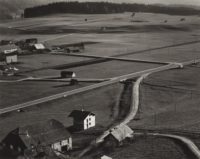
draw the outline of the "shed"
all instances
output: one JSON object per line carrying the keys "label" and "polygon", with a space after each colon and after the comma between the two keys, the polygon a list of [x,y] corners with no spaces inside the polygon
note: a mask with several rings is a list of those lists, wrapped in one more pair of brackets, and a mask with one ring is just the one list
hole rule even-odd
{"label": "shed", "polygon": [[37,50],[44,50],[45,48],[45,46],[41,43],[36,43],[38,44],[34,44],[34,48]]}
{"label": "shed", "polygon": [[111,157],[104,155],[100,158],[103,159],[113,159]]}
{"label": "shed", "polygon": [[85,130],[95,126],[95,114],[89,111],[79,110],[74,110],[70,113],[69,117],[72,117],[73,119],[73,126],[75,130]]}
{"label": "shed", "polygon": [[36,38],[28,38],[30,39],[26,39],[25,42],[29,44],[37,44],[38,43],[38,39]]}
{"label": "shed", "polygon": [[8,134],[2,142],[6,149],[7,150],[11,152],[18,152],[19,154],[23,154],[25,150],[32,150],[37,149],[42,147],[45,148],[50,148],[56,151],[60,152],[67,151],[71,149],[72,149],[72,138],[70,134],[66,129],[63,124],[58,121],[54,119],[53,119],[46,121],[29,125],[23,127],[19,127]]}
{"label": "shed", "polygon": [[129,126],[122,124],[124,125],[120,124],[122,125],[117,126],[114,128],[110,130],[110,134],[106,137],[109,138],[113,138],[117,143],[121,143],[124,139],[128,138],[132,138],[133,136],[133,131]]}
{"label": "shed", "polygon": [[76,76],[75,72],[71,71],[61,71],[61,78],[75,78]]}

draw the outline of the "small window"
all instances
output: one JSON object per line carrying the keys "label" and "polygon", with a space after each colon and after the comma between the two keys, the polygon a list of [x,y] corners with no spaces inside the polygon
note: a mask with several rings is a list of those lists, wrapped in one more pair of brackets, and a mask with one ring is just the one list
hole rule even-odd
{"label": "small window", "polygon": [[14,146],[13,148],[13,145],[10,145],[10,149],[13,150]]}
{"label": "small window", "polygon": [[22,151],[20,146],[19,148],[18,146],[18,152],[21,152]]}

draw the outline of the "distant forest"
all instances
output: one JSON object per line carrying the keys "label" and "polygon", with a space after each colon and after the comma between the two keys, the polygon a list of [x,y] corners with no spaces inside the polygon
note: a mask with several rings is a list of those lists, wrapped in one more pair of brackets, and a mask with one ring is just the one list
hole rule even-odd
{"label": "distant forest", "polygon": [[187,7],[178,7],[155,5],[134,4],[123,3],[123,4],[112,3],[104,2],[56,2],[58,3],[53,3],[46,5],[38,6],[30,8],[26,8],[24,11],[24,18],[43,16],[51,14],[60,13],[65,13],[86,14],[107,14],[114,13],[133,12],[139,12],[156,13],[160,13],[174,15],[200,15],[200,10],[195,9]]}

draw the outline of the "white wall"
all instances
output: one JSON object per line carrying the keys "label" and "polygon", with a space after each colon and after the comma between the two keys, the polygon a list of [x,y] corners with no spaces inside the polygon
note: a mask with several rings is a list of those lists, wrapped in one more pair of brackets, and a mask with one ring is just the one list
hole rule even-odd
{"label": "white wall", "polygon": [[14,56],[6,56],[6,63],[10,64],[11,63],[16,63],[17,61],[17,55],[12,55]]}
{"label": "white wall", "polygon": [[87,129],[95,126],[95,116],[91,115],[89,115],[84,121],[84,130],[86,130]]}

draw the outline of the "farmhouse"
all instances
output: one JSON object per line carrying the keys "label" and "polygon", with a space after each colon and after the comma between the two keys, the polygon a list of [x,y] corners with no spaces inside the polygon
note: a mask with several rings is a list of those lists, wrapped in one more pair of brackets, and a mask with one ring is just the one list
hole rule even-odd
{"label": "farmhouse", "polygon": [[89,111],[79,110],[74,110],[70,113],[69,117],[72,117],[73,119],[73,126],[75,130],[85,130],[95,126],[95,114]]}
{"label": "farmhouse", "polygon": [[65,51],[67,53],[78,53],[82,52],[85,48],[84,43],[76,43],[72,44],[65,44],[56,46],[52,46],[52,50],[55,51]]}
{"label": "farmhouse", "polygon": [[65,128],[62,123],[56,120],[52,119],[47,121],[33,124],[18,128],[9,133],[2,142],[5,149],[9,152],[14,153],[23,154],[25,150],[36,150],[40,147],[46,148],[50,148],[56,152],[62,152],[67,151],[72,149],[72,138],[70,134]]}
{"label": "farmhouse", "polygon": [[36,38],[29,38],[31,39],[27,39],[26,38],[25,43],[32,45],[30,44],[37,44],[38,43],[38,39]]}
{"label": "farmhouse", "polygon": [[124,139],[128,138],[132,138],[133,136],[133,130],[129,127],[126,125],[120,125],[118,126],[117,126],[111,130],[110,129],[110,134],[107,136],[105,140],[108,140],[109,142],[113,142],[117,145],[119,145]]}
{"label": "farmhouse", "polygon": [[61,78],[75,78],[76,76],[75,72],[69,71],[61,71]]}
{"label": "farmhouse", "polygon": [[2,63],[3,60],[4,61],[8,64],[13,63],[19,62],[18,61],[17,57],[18,53],[18,48],[17,46],[13,44],[8,44],[10,45],[6,45],[0,46],[0,52],[1,56],[0,54],[1,58],[0,57]]}

